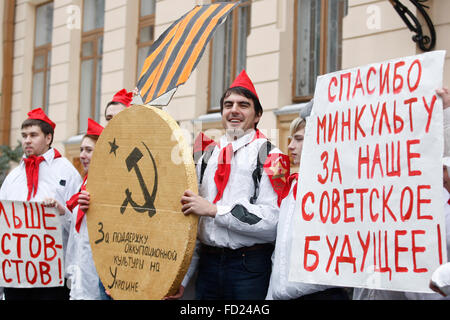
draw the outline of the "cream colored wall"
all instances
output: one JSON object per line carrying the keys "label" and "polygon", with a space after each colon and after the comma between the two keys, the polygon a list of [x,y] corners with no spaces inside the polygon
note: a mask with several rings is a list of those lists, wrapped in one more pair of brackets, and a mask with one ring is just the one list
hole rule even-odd
{"label": "cream colored wall", "polygon": [[[293,0],[256,0],[252,2],[251,15],[251,30],[247,44],[247,65],[246,69],[255,86],[264,109],[264,114],[259,125],[259,129],[277,144],[279,139],[277,129],[277,119],[273,111],[283,106],[291,103],[291,86],[290,82],[292,71],[292,42]],[[195,136],[200,128],[192,125],[191,120],[207,113],[207,98],[209,63],[209,50],[206,50],[203,58],[187,83],[179,88],[170,104],[166,109],[180,124],[188,132],[193,132]],[[184,8],[175,12],[167,10],[168,0],[158,2],[156,17],[156,23],[159,33],[165,30],[176,17],[191,9],[195,3],[187,0]],[[221,127],[220,121],[213,124],[206,122],[202,128]]]}
{"label": "cream colored wall", "polygon": [[[285,23],[287,18],[287,13],[286,8],[287,2],[282,0],[261,0],[252,2],[251,15],[251,31],[247,43],[247,72],[254,83],[255,87],[264,110],[264,113],[258,126],[261,131],[276,144],[278,144],[278,132],[274,130],[277,126],[277,118],[272,112],[280,107],[280,81],[285,75],[281,67],[282,55],[281,38],[286,29]],[[292,51],[291,46],[284,49]]]}
{"label": "cream colored wall", "polygon": [[[279,120],[273,112],[292,103],[293,51],[294,0],[253,0],[251,10],[251,30],[247,45],[247,71],[254,82],[265,111],[259,127],[277,144],[278,134],[275,129],[279,126]],[[55,146],[65,153],[64,141],[78,134],[79,86],[80,70],[81,8],[82,0],[55,0],[49,116],[57,123]],[[412,35],[387,0],[349,0],[348,16],[344,18],[343,41],[343,69],[394,58],[421,53],[411,39]],[[105,0],[104,46],[101,97],[102,111],[115,93],[123,87],[130,91],[136,86],[136,46],[138,27],[138,1],[116,0]],[[35,14],[34,7],[45,0],[18,0],[16,11],[13,90],[11,122],[11,145],[15,145],[20,136],[19,126],[31,108],[32,68]],[[192,120],[207,114],[207,97],[209,70],[209,50],[206,50],[202,59],[186,84],[180,87],[166,110],[189,132],[195,131]],[[197,4],[208,4],[210,0],[157,0],[155,39],[178,18]],[[450,49],[449,33],[450,29],[450,0],[431,0],[431,14],[438,36],[437,49]],[[444,83],[450,86],[449,52],[447,58]],[[415,12],[415,8],[407,1],[404,2]],[[106,124],[102,115],[101,123]],[[207,123],[207,128],[215,125]]]}
{"label": "cream colored wall", "polygon": [[16,141],[20,138],[20,126],[30,108],[31,100],[32,72],[32,66],[34,39],[34,33],[29,30],[34,30],[35,18],[34,11],[35,1],[19,0],[16,3],[14,43],[13,66],[13,84],[12,97],[11,120],[11,134],[10,141],[11,145],[16,145]]}
{"label": "cream colored wall", "polygon": [[63,142],[69,137],[75,134],[78,129],[79,83],[80,69],[80,50],[82,10],[82,0],[76,0],[66,1],[64,0],[54,0],[54,13],[52,43],[52,63],[51,67],[50,84],[49,116],[56,124],[54,146],[63,153],[64,147]]}
{"label": "cream colored wall", "polygon": [[105,0],[105,16],[103,54],[102,86],[101,111],[101,125],[106,124],[103,114],[107,103],[112,100],[114,94],[123,88],[132,91],[136,85],[136,70],[137,50],[136,46],[138,29],[139,13],[139,1],[115,0]]}
{"label": "cream colored wall", "polygon": [[444,69],[444,85],[450,88],[450,22],[450,1],[446,0],[432,0],[433,7],[432,5],[431,13],[437,36],[437,40],[436,49],[443,50],[447,51],[445,64]]}
{"label": "cream colored wall", "polygon": [[[209,57],[209,50],[206,50],[202,58],[186,83],[179,87],[172,100],[167,107],[164,108],[175,120],[179,122],[182,127],[189,131],[192,130],[191,120],[196,118],[207,111],[207,96]],[[177,19],[192,9],[196,5],[202,2],[193,0],[177,1],[177,5],[174,5],[174,2],[169,0],[157,1],[156,11],[155,32],[155,40]],[[206,4],[208,1],[202,1]]]}
{"label": "cream colored wall", "polygon": [[[413,33],[408,29],[388,0],[380,0],[376,1],[364,0],[349,0],[349,6],[348,15],[344,18],[343,39],[343,53],[342,68],[345,69],[367,64],[405,56],[409,56],[422,53],[422,52],[412,40]],[[444,77],[444,84],[450,85],[450,71],[449,67],[450,51],[450,41],[448,35],[450,31],[450,1],[446,0],[430,0],[425,4],[431,7],[429,14],[434,24],[437,34],[437,44],[435,49],[439,50],[443,49],[447,50],[447,56]],[[420,17],[415,7],[408,1],[402,1],[412,12]]]}
{"label": "cream colored wall", "polygon": [[[404,56],[414,55],[416,51],[415,43],[411,40],[411,36],[409,31],[392,6],[387,0],[372,1],[364,0],[349,0],[349,6],[348,15],[344,18],[343,33],[343,51],[342,68],[345,69],[370,63],[377,62]],[[415,12],[414,8],[409,5],[409,8]],[[406,5],[408,2],[402,1]]]}
{"label": "cream colored wall", "polygon": [[[1,60],[0,67],[0,88],[2,88],[3,82],[3,50],[0,50],[0,62]],[[5,3],[3,0],[0,4],[0,16],[3,20]],[[0,23],[0,41],[3,45],[4,38],[3,37],[3,32],[4,28],[3,27],[3,23]],[[0,110],[2,110],[2,99],[0,99]]]}

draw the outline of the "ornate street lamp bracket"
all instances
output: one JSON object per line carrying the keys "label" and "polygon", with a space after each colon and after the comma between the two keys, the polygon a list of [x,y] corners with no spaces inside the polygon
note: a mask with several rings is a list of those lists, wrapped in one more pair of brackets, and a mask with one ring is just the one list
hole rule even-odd
{"label": "ornate street lamp bracket", "polygon": [[409,29],[411,31],[416,34],[412,38],[413,41],[416,42],[419,47],[422,51],[429,51],[433,50],[436,44],[436,34],[434,26],[432,21],[425,8],[430,8],[424,4],[427,0],[410,0],[414,5],[418,11],[425,21],[429,31],[429,35],[425,35],[423,27],[418,17],[413,14],[409,9],[398,0],[389,0],[392,5]]}

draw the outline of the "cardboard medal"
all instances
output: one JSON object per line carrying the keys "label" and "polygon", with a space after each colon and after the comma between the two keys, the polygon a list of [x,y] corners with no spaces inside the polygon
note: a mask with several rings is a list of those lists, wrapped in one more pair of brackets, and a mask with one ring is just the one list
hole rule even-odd
{"label": "cardboard medal", "polygon": [[113,299],[161,299],[166,296],[175,294],[189,266],[195,246],[198,218],[193,215],[185,216],[181,211],[181,195],[188,189],[197,192],[197,181],[192,154],[176,122],[166,113],[154,107],[136,105],[124,110],[114,117],[106,127],[98,140],[90,166],[87,187],[91,197],[87,220],[90,242],[97,271],[104,286],[110,292]]}

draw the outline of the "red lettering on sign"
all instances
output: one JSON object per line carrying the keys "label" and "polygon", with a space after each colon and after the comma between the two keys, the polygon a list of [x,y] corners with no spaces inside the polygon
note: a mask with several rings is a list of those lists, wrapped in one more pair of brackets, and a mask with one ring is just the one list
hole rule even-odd
{"label": "red lettering on sign", "polygon": [[[29,261],[27,262],[26,263],[26,278],[29,284],[35,284],[37,280],[38,273],[36,268],[33,262]],[[34,276],[30,277],[30,266],[32,267],[33,275]]]}
{"label": "red lettering on sign", "polygon": [[46,285],[50,283],[52,279],[51,275],[50,274],[50,269],[51,269],[49,264],[45,262],[41,261],[39,263],[39,267],[41,282],[44,285]]}
{"label": "red lettering on sign", "polygon": [[22,249],[21,251],[22,245],[22,244],[21,240],[28,237],[28,235],[24,234],[13,233],[12,236],[16,238],[16,248],[17,256],[18,258],[22,258],[21,255]]}
{"label": "red lettering on sign", "polygon": [[47,220],[49,218],[55,218],[56,216],[55,214],[49,213],[45,211],[45,208],[42,204],[42,208],[43,224],[45,230],[56,230],[56,227],[50,227],[46,224],[48,223]]}
{"label": "red lettering on sign", "polygon": [[[317,267],[319,263],[319,253],[315,250],[313,250],[309,248],[311,240],[312,241],[320,241],[320,237],[318,236],[307,236],[309,237],[305,237],[305,241],[304,262],[304,268],[305,270],[310,272],[314,271]],[[315,257],[314,263],[310,266],[307,261],[308,261],[308,256],[311,255]]]}
{"label": "red lettering on sign", "polygon": [[365,93],[362,82],[361,75],[361,70],[358,69],[356,80],[356,81],[353,92],[352,97],[353,98],[355,97],[357,89],[361,90],[363,97],[365,94]]}
{"label": "red lettering on sign", "polygon": [[4,233],[1,240],[1,244],[2,254],[7,255],[8,255],[12,252],[10,251],[12,250],[6,249],[5,244],[5,239],[8,238],[8,240],[11,240],[11,235],[7,233]]}
{"label": "red lettering on sign", "polygon": [[329,269],[331,265],[337,245],[338,241],[338,237],[335,237],[335,239],[334,244],[331,244],[328,236],[326,236],[327,243],[329,250],[330,253],[329,258],[326,269],[327,274],[329,271]]}
{"label": "red lettering on sign", "polygon": [[[413,191],[410,187],[406,187],[402,190],[401,194],[400,203],[400,213],[401,221],[406,221],[410,219],[412,214],[413,206]],[[403,214],[404,210],[404,203],[406,192],[410,193],[409,194],[409,202],[408,200],[409,205],[405,215]]]}
{"label": "red lettering on sign", "polygon": [[365,194],[370,190],[367,188],[363,188],[361,189],[356,189],[356,193],[360,194],[360,216],[361,222],[364,222],[364,194]]}
{"label": "red lettering on sign", "polygon": [[[331,222],[332,224],[336,224],[340,219],[341,212],[339,206],[340,197],[339,192],[337,189],[333,189],[332,198],[332,203],[331,218]],[[335,215],[335,212],[337,212],[337,215]]]}
{"label": "red lettering on sign", "polygon": [[333,83],[335,88],[336,86],[337,88],[338,82],[336,78],[337,77],[333,77],[330,82],[328,88],[328,98],[329,102],[333,103],[335,101],[336,97],[336,95],[332,95],[331,91],[331,87]]}
{"label": "red lettering on sign", "polygon": [[424,235],[426,231],[422,230],[413,230],[412,233],[412,243],[413,263],[413,271],[416,273],[424,273],[428,271],[428,269],[426,268],[419,268],[417,267],[417,263],[416,254],[419,253],[425,252],[426,248],[424,247],[420,247],[416,246],[416,235]]}
{"label": "red lettering on sign", "polygon": [[428,133],[430,128],[431,120],[434,109],[435,104],[437,100],[437,99],[436,95],[433,95],[432,100],[430,106],[428,104],[424,96],[423,98],[424,106],[427,112],[427,113],[428,119],[427,117],[426,133]]}
{"label": "red lettering on sign", "polygon": [[3,216],[5,221],[7,226],[9,227],[7,228],[11,228],[11,226],[8,219],[7,215],[2,202],[0,200],[0,216],[1,218],[3,214]]}
{"label": "red lettering on sign", "polygon": [[11,265],[11,262],[8,260],[4,260],[2,263],[2,271],[4,279],[6,283],[10,283],[14,280],[11,278],[7,278],[6,275],[6,264],[10,265],[8,266],[10,269]]}
{"label": "red lettering on sign", "polygon": [[[402,91],[404,82],[403,78],[399,73],[398,75],[398,70],[399,68],[404,66],[406,62],[402,61],[398,61],[400,62],[395,63],[394,70],[394,78],[393,82],[394,90],[393,89],[394,94],[398,94]],[[398,85],[395,84],[398,83]]]}
{"label": "red lettering on sign", "polygon": [[418,99],[414,97],[409,99],[408,99],[404,101],[404,104],[409,106],[409,112],[410,126],[410,130],[412,133],[414,129],[413,126],[413,122],[412,107],[414,103],[418,102]]}
{"label": "red lettering on sign", "polygon": [[420,220],[433,220],[433,217],[430,215],[422,215],[422,210],[421,205],[424,204],[431,204],[431,199],[422,199],[422,193],[421,195],[422,190],[431,190],[431,186],[429,185],[419,185],[417,189],[417,199],[418,197],[417,206],[417,219]]}
{"label": "red lettering on sign", "polygon": [[[353,255],[353,254],[350,243],[349,236],[345,234],[344,239],[344,240],[340,254],[336,259],[336,266],[335,271],[338,276],[339,274],[339,264],[342,263],[348,263],[353,265],[353,273],[356,273],[356,259]],[[344,257],[344,252],[346,248],[347,250],[348,255]]]}
{"label": "red lettering on sign", "polygon": [[407,252],[409,248],[399,246],[399,237],[407,234],[407,230],[396,230],[395,233],[395,244],[394,248],[395,254],[395,271],[400,273],[404,272],[408,272],[408,268],[399,266],[399,254],[402,252]]}
{"label": "red lettering on sign", "polygon": [[[330,199],[327,191],[326,191],[322,193],[322,194],[320,202],[320,218],[323,224],[327,222],[330,211]],[[327,199],[327,212],[325,217],[323,214],[323,202],[326,197]]]}
{"label": "red lettering on sign", "polygon": [[363,272],[364,268],[365,262],[369,248],[370,242],[370,232],[367,233],[366,240],[364,241],[362,240],[360,232],[358,231],[357,233],[361,246],[363,250],[363,255],[360,271]]}
{"label": "red lettering on sign", "polygon": [[353,193],[355,191],[352,189],[345,189],[344,192],[344,223],[350,223],[355,221],[355,218],[353,217],[348,217],[348,209],[355,207],[353,203],[349,203],[347,197],[348,195]]}
{"label": "red lettering on sign", "polygon": [[379,94],[380,96],[384,94],[385,89],[386,87],[386,93],[389,94],[389,80],[390,64],[388,64],[384,74],[383,76],[383,64],[381,64],[380,67],[380,83]]}
{"label": "red lettering on sign", "polygon": [[[420,60],[416,59],[411,65],[409,69],[408,70],[408,86],[409,90],[411,93],[417,89],[421,81],[422,71],[422,66]],[[416,81],[414,85],[412,87],[411,84],[411,71],[414,69],[412,68],[416,65],[417,65],[418,71],[418,73]]]}
{"label": "red lettering on sign", "polygon": [[408,170],[408,175],[411,176],[421,176],[422,174],[423,173],[419,170],[412,170],[411,159],[417,159],[421,158],[421,157],[420,153],[417,153],[411,152],[411,146],[414,145],[420,144],[420,140],[419,139],[416,139],[412,140],[408,140],[407,143],[407,150]]}
{"label": "red lettering on sign", "polygon": [[359,139],[358,138],[358,131],[360,132],[363,138],[367,136],[366,135],[363,129],[360,124],[361,119],[364,113],[366,106],[365,104],[362,108],[360,114],[358,105],[356,108],[355,123],[355,140]]}
{"label": "red lettering on sign", "polygon": [[306,201],[309,199],[307,198],[311,198],[312,203],[314,204],[314,194],[311,192],[309,192],[303,197],[302,202],[302,216],[305,221],[310,221],[313,219],[314,215],[313,211],[311,214],[306,213],[305,207]]}

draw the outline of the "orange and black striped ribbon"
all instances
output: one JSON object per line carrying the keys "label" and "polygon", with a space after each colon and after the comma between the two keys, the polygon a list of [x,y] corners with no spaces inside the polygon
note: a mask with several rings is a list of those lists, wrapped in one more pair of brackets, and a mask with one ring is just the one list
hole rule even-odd
{"label": "orange and black striped ribbon", "polygon": [[220,2],[207,5],[199,5],[176,21],[154,42],[149,50],[149,55],[146,59],[137,85],[144,103],[147,104],[153,101],[157,98],[186,82],[190,75],[197,65],[209,41],[220,24],[224,22],[228,15],[240,2]]}

